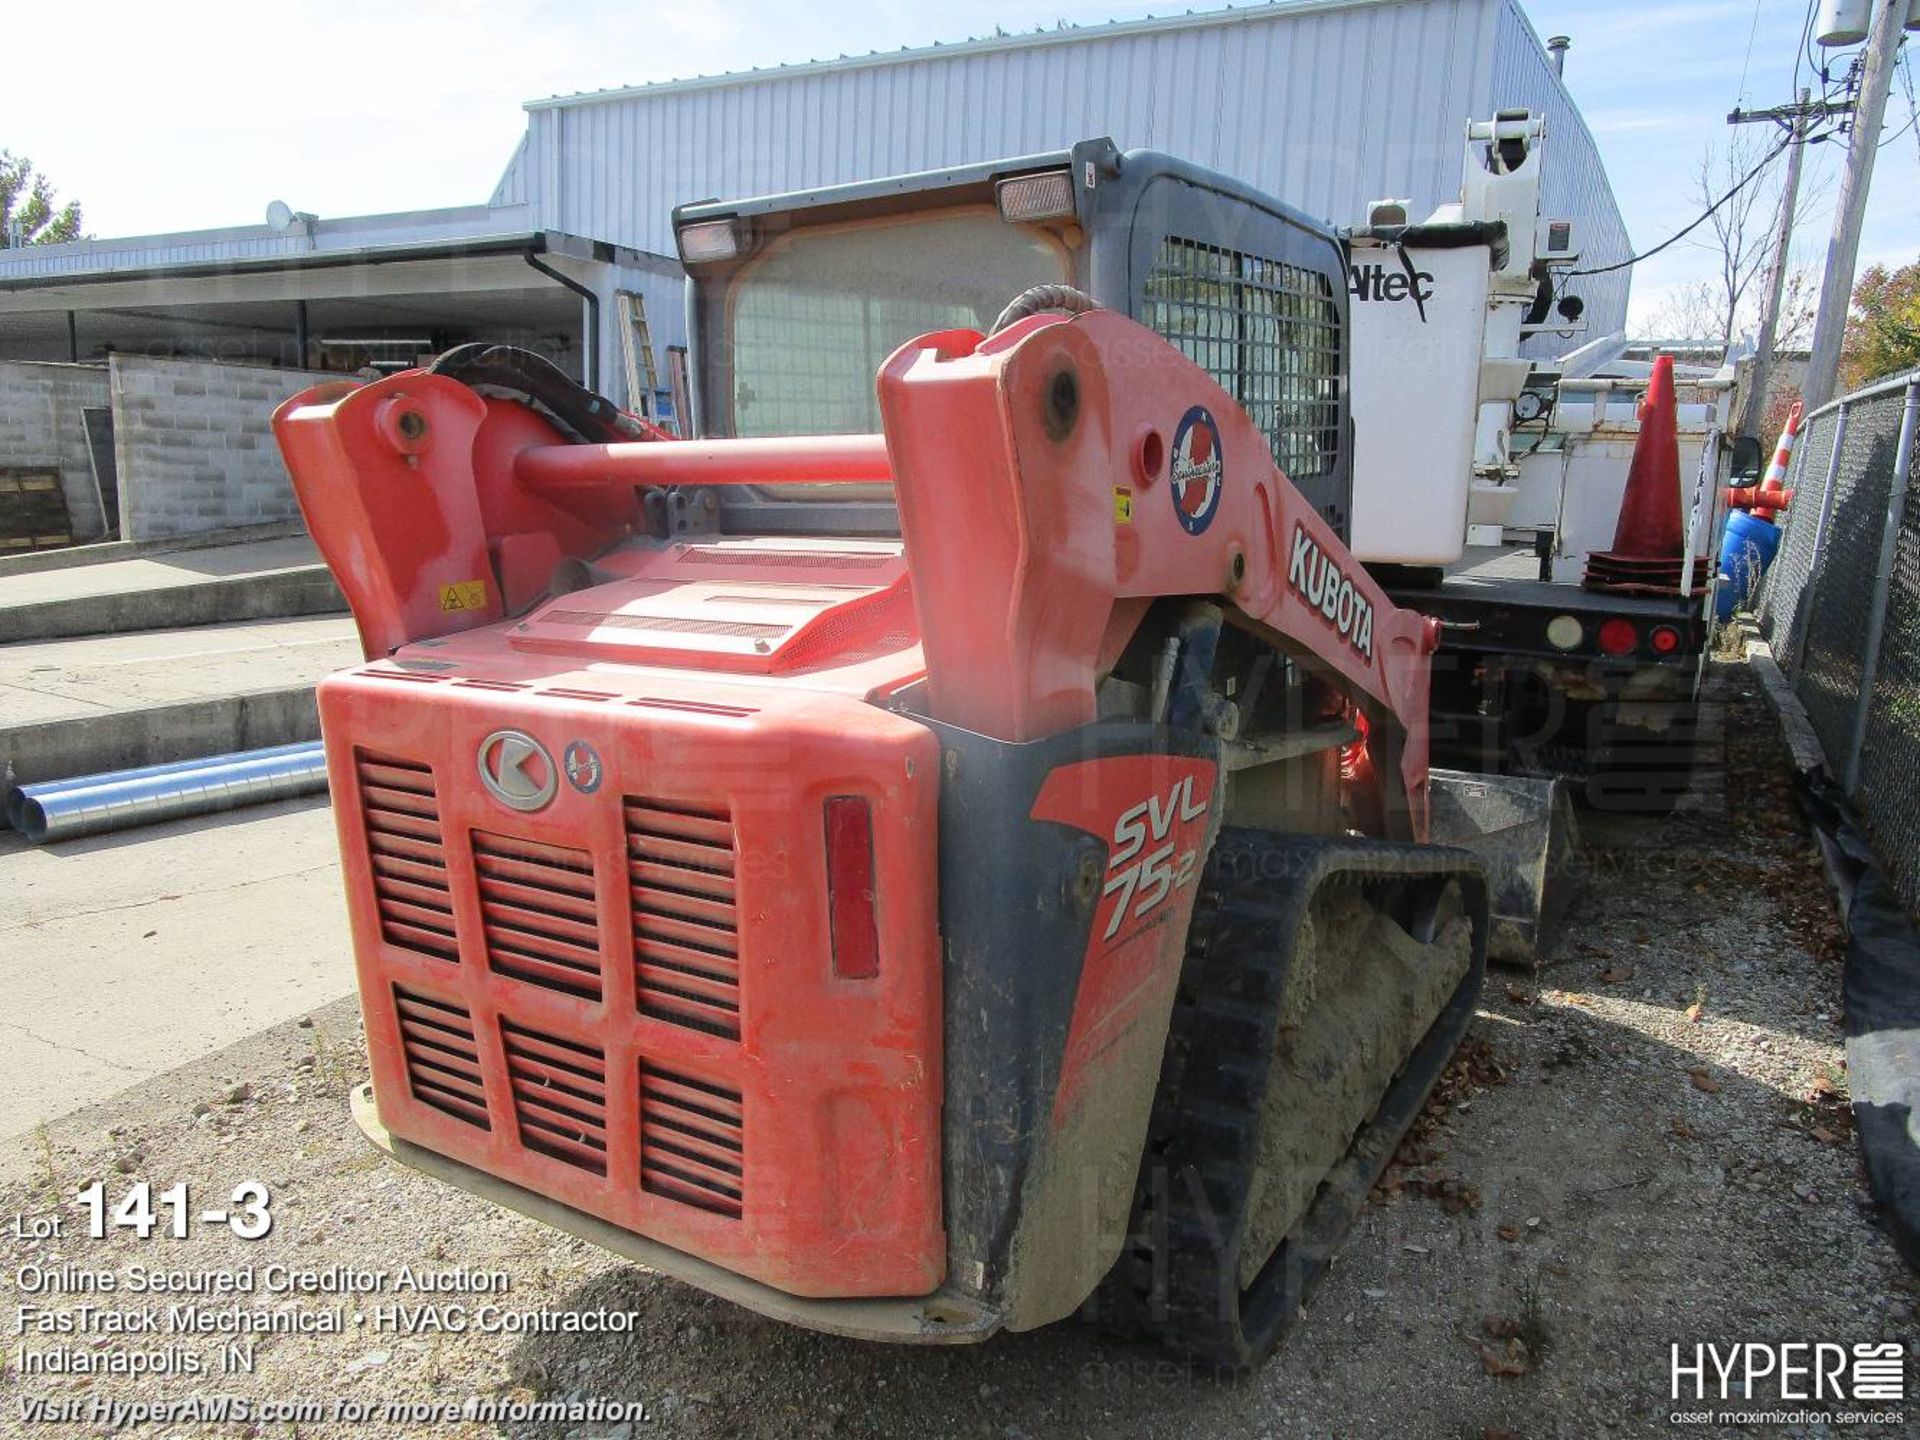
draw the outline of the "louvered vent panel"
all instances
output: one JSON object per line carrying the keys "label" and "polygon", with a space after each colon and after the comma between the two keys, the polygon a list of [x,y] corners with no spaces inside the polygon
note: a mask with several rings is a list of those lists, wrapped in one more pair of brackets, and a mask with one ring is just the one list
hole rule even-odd
{"label": "louvered vent panel", "polygon": [[521,1142],[525,1147],[603,1176],[606,1172],[606,1069],[603,1049],[540,1033],[503,1019],[500,1023]]}
{"label": "louvered vent panel", "polygon": [[393,993],[410,1090],[417,1101],[483,1129],[491,1129],[471,1012],[458,1005],[395,986]]}
{"label": "louvered vent panel", "polygon": [[532,984],[595,1000],[601,999],[602,984],[595,886],[591,857],[587,852],[476,831],[471,836],[489,965],[495,971]]}
{"label": "louvered vent panel", "polygon": [[734,1218],[741,1215],[744,1174],[743,1100],[739,1091],[642,1063],[640,1067],[641,1175],[643,1190],[693,1207]]}
{"label": "louvered vent panel", "polygon": [[430,768],[422,763],[361,753],[357,757],[357,777],[371,861],[372,885],[383,938],[392,945],[457,963],[459,956],[435,784]]}
{"label": "louvered vent panel", "polygon": [[625,809],[638,1009],[644,1015],[732,1039],[740,1037],[739,953],[735,900],[735,837],[726,806],[696,806],[628,796]]}

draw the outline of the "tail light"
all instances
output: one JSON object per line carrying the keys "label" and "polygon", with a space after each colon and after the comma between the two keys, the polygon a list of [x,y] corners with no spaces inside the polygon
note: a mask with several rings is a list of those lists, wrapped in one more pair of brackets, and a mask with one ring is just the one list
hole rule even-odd
{"label": "tail light", "polygon": [[1658,626],[1653,629],[1650,635],[1650,645],[1655,652],[1664,655],[1674,654],[1681,646],[1681,636],[1677,630],[1669,626]]}
{"label": "tail light", "polygon": [[1358,733],[1357,739],[1341,747],[1339,753],[1339,770],[1341,779],[1345,782],[1352,783],[1360,778],[1368,761],[1368,741],[1371,727],[1364,712],[1355,707],[1350,717]]}
{"label": "tail light", "polygon": [[834,974],[846,979],[871,979],[878,975],[879,958],[875,914],[875,875],[870,803],[863,797],[837,795],[825,801],[826,850]]}
{"label": "tail light", "polygon": [[1613,618],[1603,622],[1598,631],[1598,645],[1602,652],[1611,656],[1623,656],[1631,653],[1638,645],[1638,634],[1633,624],[1625,619]]}

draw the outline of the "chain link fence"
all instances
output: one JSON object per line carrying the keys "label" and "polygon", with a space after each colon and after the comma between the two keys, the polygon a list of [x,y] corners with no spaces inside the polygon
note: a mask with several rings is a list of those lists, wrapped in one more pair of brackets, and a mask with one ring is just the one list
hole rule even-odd
{"label": "chain link fence", "polygon": [[1920,403],[1920,370],[1844,396],[1806,418],[1787,480],[1796,493],[1757,608],[1761,626],[1820,738],[1829,767],[1859,808],[1907,906],[1920,910],[1920,496],[1912,495],[1920,454],[1915,432]]}

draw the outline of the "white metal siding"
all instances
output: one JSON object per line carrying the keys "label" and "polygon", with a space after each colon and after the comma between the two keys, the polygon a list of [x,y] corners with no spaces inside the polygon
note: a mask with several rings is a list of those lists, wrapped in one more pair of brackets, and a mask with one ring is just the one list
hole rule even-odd
{"label": "white metal siding", "polygon": [[526,178],[528,137],[523,134],[488,203],[491,207],[524,205],[527,201]]}
{"label": "white metal siding", "polygon": [[542,217],[550,227],[671,255],[670,211],[681,201],[754,195],[1062,148],[1080,139],[1109,133],[1123,148],[1157,148],[1239,177],[1319,217],[1345,224],[1360,219],[1366,202],[1390,193],[1425,209],[1457,195],[1461,126],[1483,108],[1500,0],[1357,0],[1348,5],[1283,5],[1154,25],[1065,32],[863,63],[766,72],[714,83],[643,88],[531,108],[528,160],[559,166],[534,189],[555,208]]}

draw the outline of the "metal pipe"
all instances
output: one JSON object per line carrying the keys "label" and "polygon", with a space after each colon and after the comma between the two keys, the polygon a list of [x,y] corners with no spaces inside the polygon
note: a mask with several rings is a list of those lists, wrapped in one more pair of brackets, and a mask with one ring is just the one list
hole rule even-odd
{"label": "metal pipe", "polygon": [[1905,504],[1913,461],[1916,420],[1920,415],[1920,378],[1909,382],[1906,392],[1875,577],[1873,600],[1868,611],[1859,695],[1845,768],[1844,789],[1848,795],[1857,794],[1865,742],[1876,683],[1894,566],[1904,521]]}
{"label": "metal pipe", "polygon": [[535,488],[573,488],[612,485],[690,485],[891,482],[892,472],[883,434],[858,434],[769,438],[636,442],[528,447],[514,457],[518,479]]}
{"label": "metal pipe", "polygon": [[523,252],[523,259],[528,266],[577,294],[585,300],[589,314],[587,327],[588,333],[584,344],[583,377],[585,389],[598,392],[598,362],[600,342],[600,298],[595,291],[541,260],[531,247]]}
{"label": "metal pipe", "polygon": [[159,763],[85,776],[26,784],[15,783],[6,793],[3,810],[5,823],[20,830],[22,808],[28,798],[50,791],[75,789],[90,785],[144,779],[202,769],[229,759],[264,759],[309,752],[320,742],[300,741],[225,756],[199,757],[181,761]]}
{"label": "metal pipe", "polygon": [[[322,791],[327,783],[324,751],[319,741],[211,757],[201,761],[104,773],[18,788],[16,827],[34,844],[65,840]],[[10,797],[10,814],[17,807]]]}

